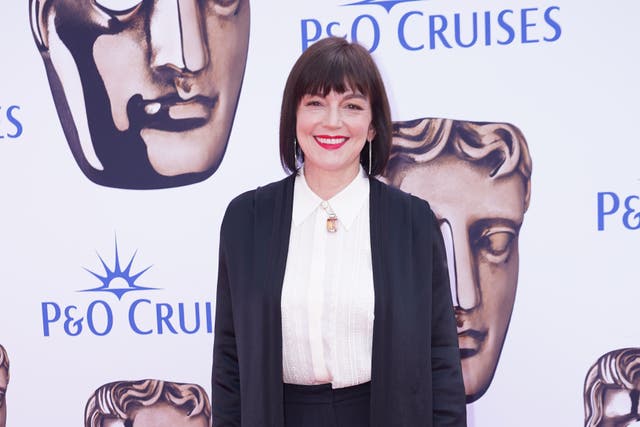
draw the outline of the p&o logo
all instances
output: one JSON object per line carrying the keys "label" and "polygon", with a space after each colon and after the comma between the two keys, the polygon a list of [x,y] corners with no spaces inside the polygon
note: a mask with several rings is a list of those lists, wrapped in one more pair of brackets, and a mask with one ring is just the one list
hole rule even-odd
{"label": "p&o logo", "polygon": [[[347,9],[341,9],[333,19],[304,18],[300,23],[301,45],[303,51],[313,43],[325,37],[336,36],[359,42],[368,48],[370,52],[375,51],[381,43],[388,41],[397,47],[409,51],[421,52],[445,49],[468,48],[483,46],[502,46],[514,44],[546,43],[558,41],[562,34],[562,28],[559,21],[560,7],[553,5],[543,7],[535,6],[492,10],[450,11],[450,4],[435,0],[362,0],[343,4],[343,7],[356,8],[363,12],[354,17]],[[445,4],[447,10],[439,11],[438,4]]]}
{"label": "p&o logo", "polygon": [[421,1],[425,0],[362,0],[352,3],[347,4],[344,6],[349,6],[372,5],[377,5],[382,7],[389,13],[393,7],[399,4],[403,3]]}
{"label": "p&o logo", "polygon": [[597,227],[598,231],[603,231],[608,227],[621,227],[628,230],[640,230],[640,195],[634,194],[627,194],[611,191],[597,192]]}
{"label": "p&o logo", "polygon": [[[211,334],[213,330],[212,302],[159,302],[145,294],[153,292],[155,296],[161,288],[141,285],[142,277],[152,266],[147,266],[140,269],[133,267],[137,251],[129,258],[123,270],[118,245],[116,240],[113,265],[109,265],[99,253],[98,255],[103,271],[84,268],[100,285],[77,292],[95,294],[96,298],[88,302],[71,304],[54,301],[45,301],[41,303],[41,310],[43,333],[45,337],[56,335],[77,336],[85,335],[104,336],[119,328],[123,328],[137,335],[189,334],[204,333]],[[137,295],[135,299],[126,296]]]}
{"label": "p&o logo", "polygon": [[17,139],[23,134],[23,125],[20,119],[20,106],[16,105],[11,105],[5,106],[0,104],[0,143],[3,140],[8,141]]}
{"label": "p&o logo", "polygon": [[116,240],[115,251],[115,264],[114,268],[110,268],[99,253],[98,256],[104,269],[104,276],[89,269],[83,268],[102,282],[102,286],[79,291],[82,292],[108,292],[114,294],[120,300],[125,293],[133,291],[148,290],[154,290],[158,288],[147,287],[136,285],[136,280],[152,267],[150,265],[137,273],[132,274],[131,269],[137,252],[133,254],[124,271],[121,269],[118,251],[117,242]]}

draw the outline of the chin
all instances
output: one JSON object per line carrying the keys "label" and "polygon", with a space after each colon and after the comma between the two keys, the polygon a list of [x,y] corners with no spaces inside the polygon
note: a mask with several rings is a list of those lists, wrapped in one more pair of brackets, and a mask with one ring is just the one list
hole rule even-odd
{"label": "chin", "polygon": [[210,125],[193,130],[180,133],[148,131],[142,133],[142,138],[146,146],[149,162],[157,174],[169,177],[193,173],[207,173],[212,174],[220,164],[226,150],[227,140],[217,135],[206,134],[212,131]]}
{"label": "chin", "polygon": [[479,399],[485,394],[491,383],[495,370],[496,364],[491,363],[483,359],[489,356],[481,352],[471,357],[462,359],[462,367],[466,398],[466,403],[471,403]]}

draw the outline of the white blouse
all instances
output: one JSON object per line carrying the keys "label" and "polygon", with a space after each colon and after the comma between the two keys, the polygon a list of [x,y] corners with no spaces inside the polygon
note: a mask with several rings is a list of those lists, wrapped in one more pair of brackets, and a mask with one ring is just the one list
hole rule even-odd
{"label": "white blouse", "polygon": [[374,294],[370,237],[369,204],[369,181],[362,167],[360,174],[344,189],[328,201],[328,209],[337,215],[337,233],[327,232],[327,212],[322,206],[322,200],[308,186],[302,172],[295,179],[292,221],[288,254],[281,299],[283,351],[283,379],[285,383],[308,385],[331,383],[333,388],[347,387],[370,381],[374,311]]}

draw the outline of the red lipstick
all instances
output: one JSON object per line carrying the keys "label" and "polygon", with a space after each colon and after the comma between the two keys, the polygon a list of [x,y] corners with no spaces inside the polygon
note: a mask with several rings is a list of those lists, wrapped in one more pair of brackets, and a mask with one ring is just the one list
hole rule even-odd
{"label": "red lipstick", "polygon": [[314,138],[317,144],[323,148],[327,150],[336,150],[342,147],[347,141],[349,137],[337,135],[339,136],[323,135],[315,135]]}

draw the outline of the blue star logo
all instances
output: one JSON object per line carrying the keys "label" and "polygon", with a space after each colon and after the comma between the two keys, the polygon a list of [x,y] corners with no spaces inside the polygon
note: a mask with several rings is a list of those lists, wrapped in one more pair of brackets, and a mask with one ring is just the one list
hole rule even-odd
{"label": "blue star logo", "polygon": [[113,268],[110,268],[98,252],[97,255],[101,262],[104,269],[104,275],[99,274],[86,268],[83,268],[102,282],[102,286],[94,288],[78,291],[81,292],[108,292],[114,294],[120,300],[125,293],[133,291],[148,290],[155,290],[160,289],[136,285],[136,280],[152,267],[149,266],[134,274],[132,272],[132,267],[137,251],[131,257],[125,269],[122,270],[120,263],[117,241],[116,239],[115,246],[115,264]]}
{"label": "blue star logo", "polygon": [[343,5],[344,6],[349,6],[372,5],[378,5],[382,7],[389,13],[392,8],[398,4],[402,3],[420,1],[425,1],[423,0],[363,0]]}

